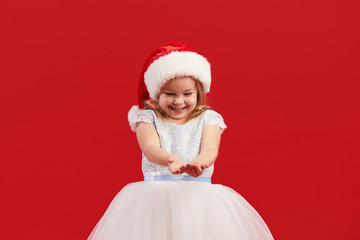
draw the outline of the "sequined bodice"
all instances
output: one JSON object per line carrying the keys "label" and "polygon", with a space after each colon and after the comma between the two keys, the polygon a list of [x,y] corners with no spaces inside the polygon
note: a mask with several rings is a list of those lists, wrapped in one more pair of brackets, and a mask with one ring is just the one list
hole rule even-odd
{"label": "sequined bodice", "polygon": [[[198,155],[200,151],[200,147],[202,132],[203,128],[207,125],[218,125],[222,132],[226,127],[220,114],[219,114],[212,110],[207,110],[197,117],[182,125],[178,125],[168,121],[163,121],[157,117],[153,110],[142,110],[137,114],[135,121],[130,124],[133,131],[135,131],[137,121],[138,122],[145,122],[154,124],[156,128],[160,141],[161,148],[170,153],[182,159],[186,162],[189,162],[195,159]],[[143,153],[142,158],[142,169],[144,176],[150,176],[167,175],[171,174],[167,167],[155,164],[147,160],[146,156]],[[214,170],[214,164],[204,170],[203,177],[211,177]],[[187,175],[185,172],[183,175]]]}

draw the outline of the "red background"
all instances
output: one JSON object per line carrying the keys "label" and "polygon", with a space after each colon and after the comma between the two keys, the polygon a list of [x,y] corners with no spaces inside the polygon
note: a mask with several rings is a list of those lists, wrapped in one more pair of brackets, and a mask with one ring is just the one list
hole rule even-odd
{"label": "red background", "polygon": [[359,25],[357,1],[267,1],[263,0],[199,1],[129,1],[68,1],[52,0],[18,1],[1,1],[0,7],[1,55],[0,73],[1,113],[1,239],[86,239],[114,196],[129,182],[141,181],[140,152],[135,136],[128,127],[127,112],[136,102],[136,88],[142,65],[150,52],[157,47],[170,41],[183,41],[207,57],[212,64],[213,82],[209,100],[214,109],[223,115],[228,127],[222,136],[222,143],[213,181],[233,188],[248,200],[266,221],[275,239],[291,240],[304,239],[359,239],[358,222],[360,197],[358,176],[359,164]]}

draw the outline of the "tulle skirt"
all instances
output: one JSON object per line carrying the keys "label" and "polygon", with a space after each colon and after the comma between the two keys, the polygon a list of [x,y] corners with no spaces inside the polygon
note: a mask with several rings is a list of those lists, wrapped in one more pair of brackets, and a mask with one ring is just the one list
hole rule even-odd
{"label": "tulle skirt", "polygon": [[91,233],[87,240],[212,240],[265,240],[273,238],[267,226],[255,209],[240,195],[230,188],[223,185],[192,181],[154,181],[150,182],[137,182],[126,185],[115,197],[104,214]]}

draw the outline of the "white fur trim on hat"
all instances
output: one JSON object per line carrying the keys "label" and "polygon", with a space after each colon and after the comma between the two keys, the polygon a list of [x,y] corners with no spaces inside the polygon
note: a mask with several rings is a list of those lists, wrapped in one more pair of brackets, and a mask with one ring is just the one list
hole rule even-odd
{"label": "white fur trim on hat", "polygon": [[144,75],[144,80],[149,94],[152,99],[157,99],[161,88],[167,81],[176,77],[186,76],[190,76],[200,81],[204,88],[205,93],[209,92],[210,88],[211,80],[211,75],[210,64],[205,57],[201,55],[194,52],[184,51],[174,51],[157,59],[153,62],[149,66]]}

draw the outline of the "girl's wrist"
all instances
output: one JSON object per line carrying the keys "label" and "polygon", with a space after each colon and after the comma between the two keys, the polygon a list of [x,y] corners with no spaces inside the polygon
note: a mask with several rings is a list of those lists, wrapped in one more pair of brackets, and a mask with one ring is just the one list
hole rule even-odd
{"label": "girl's wrist", "polygon": [[195,161],[199,163],[204,163],[205,162],[205,158],[204,160],[200,155],[193,161]]}
{"label": "girl's wrist", "polygon": [[209,167],[212,163],[211,163],[205,159],[200,156],[199,156],[194,160],[197,162],[201,165],[205,165]]}
{"label": "girl's wrist", "polygon": [[175,161],[175,160],[173,156],[173,155],[170,154],[167,158],[168,166]]}
{"label": "girl's wrist", "polygon": [[172,163],[176,162],[177,161],[177,157],[173,155],[169,155],[168,158],[168,166]]}

